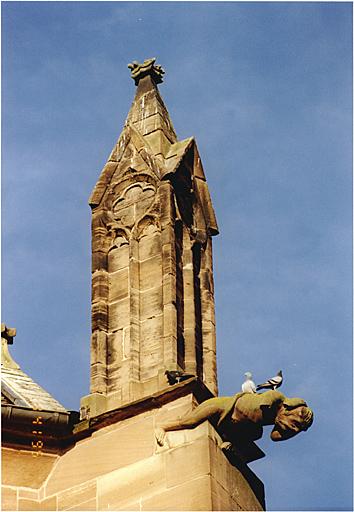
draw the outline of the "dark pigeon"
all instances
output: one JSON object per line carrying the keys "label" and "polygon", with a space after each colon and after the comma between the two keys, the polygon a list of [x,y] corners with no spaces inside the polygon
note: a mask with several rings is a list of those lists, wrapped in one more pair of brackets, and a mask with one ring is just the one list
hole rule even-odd
{"label": "dark pigeon", "polygon": [[172,371],[166,370],[165,373],[166,376],[169,384],[172,385],[180,383],[182,381],[195,377],[195,375],[187,373],[180,371]]}
{"label": "dark pigeon", "polygon": [[274,390],[281,386],[283,380],[282,371],[280,370],[276,376],[269,379],[264,383],[259,385],[257,385],[256,389],[257,391],[261,389],[269,389]]}

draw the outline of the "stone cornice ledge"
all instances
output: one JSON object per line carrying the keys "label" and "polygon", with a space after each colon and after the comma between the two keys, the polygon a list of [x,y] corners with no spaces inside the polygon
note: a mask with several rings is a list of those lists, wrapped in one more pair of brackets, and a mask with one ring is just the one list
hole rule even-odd
{"label": "stone cornice ledge", "polygon": [[199,403],[214,396],[198,378],[194,377],[173,386],[169,386],[164,390],[139,400],[85,420],[77,422],[79,413],[75,411],[63,413],[33,410],[16,406],[2,406],[2,431],[3,447],[16,448],[32,450],[31,442],[34,438],[32,433],[33,427],[32,421],[39,415],[43,416],[44,423],[42,428],[43,432],[43,452],[62,454],[73,447],[79,440],[90,437],[92,433],[105,427],[153,409],[157,409],[170,402],[192,393]]}
{"label": "stone cornice ledge", "polygon": [[168,403],[191,393],[194,395],[199,403],[214,396],[206,386],[196,376],[173,386],[168,387],[164,390],[151,395],[150,396],[101,414],[87,420],[83,420],[74,426],[73,434],[77,440],[90,436],[93,432],[110,425],[153,409],[159,408]]}

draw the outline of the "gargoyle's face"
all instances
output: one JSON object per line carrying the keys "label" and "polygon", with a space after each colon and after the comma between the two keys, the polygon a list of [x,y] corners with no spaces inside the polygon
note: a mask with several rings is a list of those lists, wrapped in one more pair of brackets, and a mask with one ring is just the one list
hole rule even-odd
{"label": "gargoyle's face", "polygon": [[311,425],[313,421],[313,412],[306,406],[300,406],[290,409],[282,404],[279,410],[276,418],[274,427],[271,434],[271,439],[274,441],[279,441],[289,439],[302,431],[306,431]]}

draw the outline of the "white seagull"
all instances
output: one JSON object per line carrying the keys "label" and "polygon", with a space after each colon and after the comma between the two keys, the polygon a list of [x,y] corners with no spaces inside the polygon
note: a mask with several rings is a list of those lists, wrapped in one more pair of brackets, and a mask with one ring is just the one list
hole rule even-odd
{"label": "white seagull", "polygon": [[244,383],[242,385],[242,392],[247,393],[256,393],[256,386],[252,379],[252,374],[249,372],[247,372],[243,375],[245,375],[246,379]]}
{"label": "white seagull", "polygon": [[257,385],[256,389],[257,391],[261,389],[269,389],[274,390],[281,386],[283,380],[282,371],[280,370],[276,376],[269,379],[264,383],[259,385]]}

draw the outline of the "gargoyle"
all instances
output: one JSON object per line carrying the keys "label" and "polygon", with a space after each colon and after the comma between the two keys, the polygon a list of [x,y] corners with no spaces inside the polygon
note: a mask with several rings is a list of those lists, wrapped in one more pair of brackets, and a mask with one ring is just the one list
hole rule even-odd
{"label": "gargoyle", "polygon": [[288,398],[278,391],[271,390],[261,394],[251,393],[238,393],[232,397],[219,397],[208,399],[183,418],[159,425],[155,432],[156,439],[159,445],[163,445],[166,431],[192,429],[208,419],[216,427],[224,441],[222,448],[228,449],[244,442],[249,443],[262,437],[264,425],[275,425],[270,436],[273,441],[279,441],[289,439],[302,431],[306,431],[311,425],[313,421],[313,412],[302,398]]}

